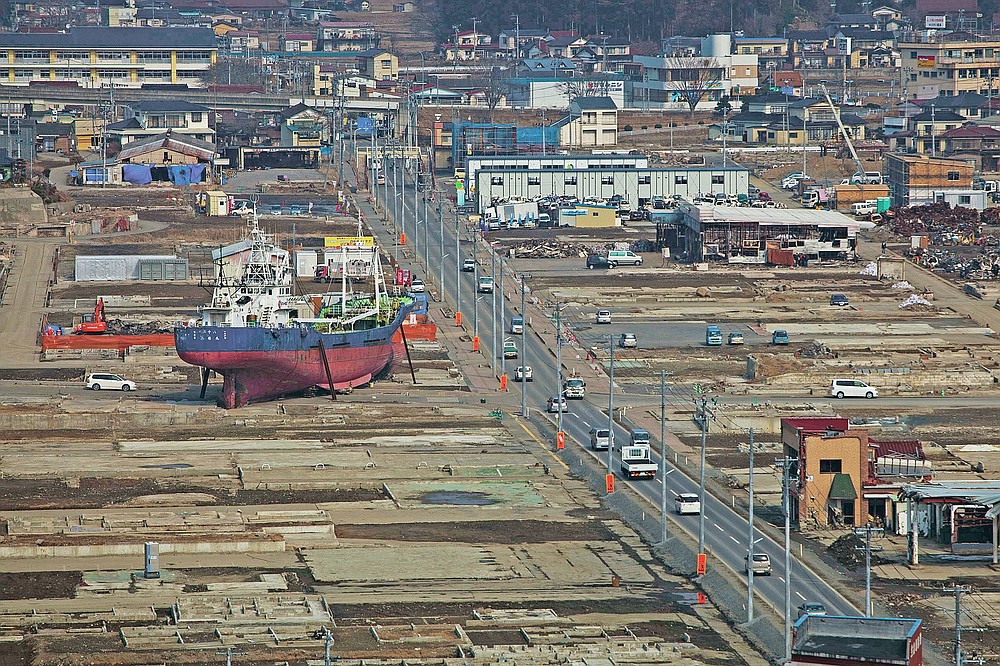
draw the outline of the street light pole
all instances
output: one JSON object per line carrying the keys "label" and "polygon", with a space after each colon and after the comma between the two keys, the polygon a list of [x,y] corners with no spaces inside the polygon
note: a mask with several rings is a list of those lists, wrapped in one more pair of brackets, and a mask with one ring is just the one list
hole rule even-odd
{"label": "street light pole", "polygon": [[474,340],[478,338],[479,334],[478,321],[478,304],[479,300],[478,291],[478,270],[478,253],[477,251],[478,243],[474,241],[473,246],[474,277],[473,292],[473,308],[474,312],[473,333]]}
{"label": "street light pole", "polygon": [[614,447],[614,439],[613,398],[614,376],[614,336],[609,334],[609,349],[610,353],[609,376],[609,382],[608,435],[607,473],[610,474],[612,470],[612,458]]}
{"label": "street light pole", "polygon": [[667,536],[667,477],[669,473],[666,468],[667,453],[666,452],[666,431],[665,412],[666,402],[665,398],[666,392],[666,386],[665,382],[666,372],[661,370],[660,386],[661,408],[660,412],[661,428],[660,436],[661,448],[661,514],[660,518],[661,536],[661,543],[665,543]]}
{"label": "street light pole", "polygon": [[701,400],[701,418],[702,422],[700,461],[699,499],[700,503],[699,520],[698,545],[698,555],[705,554],[705,516],[706,512],[705,499],[706,459],[706,453],[708,422],[710,411],[707,406],[707,400],[703,397]]}
{"label": "street light pole", "polygon": [[500,355],[500,364],[501,376],[506,376],[506,360],[503,351],[503,345],[502,340],[504,333],[506,324],[505,309],[505,300],[503,292],[504,278],[504,259],[502,249],[499,253],[499,274],[494,280],[494,294],[499,286],[500,291],[499,295],[500,307],[500,318],[496,323],[498,332]]}
{"label": "street light pole", "polygon": [[790,535],[790,521],[791,511],[789,491],[790,487],[790,467],[794,459],[790,458],[785,458],[780,461],[783,466],[782,488],[783,492],[784,530],[784,570],[785,574],[784,593],[784,625],[785,655],[786,659],[791,659],[792,638],[791,633],[791,590]]}

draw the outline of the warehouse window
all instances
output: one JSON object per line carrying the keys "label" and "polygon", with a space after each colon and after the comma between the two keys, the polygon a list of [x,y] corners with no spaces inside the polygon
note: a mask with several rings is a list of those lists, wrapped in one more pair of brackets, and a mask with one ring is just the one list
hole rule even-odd
{"label": "warehouse window", "polygon": [[960,195],[959,198],[959,204],[962,205],[967,205],[971,204],[971,196],[967,195]]}
{"label": "warehouse window", "polygon": [[527,178],[527,184],[531,185],[540,186],[540,176],[534,175],[536,176],[529,175]]}
{"label": "warehouse window", "polygon": [[503,177],[501,176],[492,176],[491,179],[491,185],[503,185],[504,181]]}
{"label": "warehouse window", "polygon": [[614,179],[613,175],[606,175],[601,177],[601,185],[614,185]]}
{"label": "warehouse window", "polygon": [[685,175],[675,175],[675,184],[687,184],[688,181],[686,173]]}
{"label": "warehouse window", "polygon": [[820,474],[834,474],[842,472],[842,460],[838,459],[824,460],[820,459]]}
{"label": "warehouse window", "polygon": [[651,176],[647,174],[648,175],[640,175],[638,178],[638,184],[643,185],[647,185],[651,184]]}
{"label": "warehouse window", "polygon": [[960,179],[960,175],[958,171],[951,171],[947,172],[947,179],[950,181],[957,181]]}
{"label": "warehouse window", "polygon": [[576,174],[571,176],[566,176],[564,181],[566,185],[577,185],[577,178]]}
{"label": "warehouse window", "polygon": [[724,185],[724,175],[712,175],[711,181],[713,185]]}

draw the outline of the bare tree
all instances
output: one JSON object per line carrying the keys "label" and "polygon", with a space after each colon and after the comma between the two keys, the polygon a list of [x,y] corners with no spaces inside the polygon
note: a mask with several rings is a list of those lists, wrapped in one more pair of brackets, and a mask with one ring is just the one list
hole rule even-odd
{"label": "bare tree", "polygon": [[725,66],[718,59],[709,57],[672,57],[665,59],[669,78],[667,82],[666,90],[678,92],[681,99],[688,105],[690,113],[693,115],[698,105],[712,90],[717,88],[719,83],[725,76]]}
{"label": "bare tree", "polygon": [[506,102],[510,91],[510,87],[508,83],[508,73],[500,67],[496,66],[490,66],[482,82],[482,88],[484,99],[488,112],[489,122],[492,123],[495,109],[502,103]]}

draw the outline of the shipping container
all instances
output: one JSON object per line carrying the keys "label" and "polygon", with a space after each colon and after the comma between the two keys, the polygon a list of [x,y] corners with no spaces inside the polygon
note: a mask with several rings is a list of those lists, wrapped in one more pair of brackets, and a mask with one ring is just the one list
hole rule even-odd
{"label": "shipping container", "polygon": [[139,280],[146,281],[169,281],[188,280],[188,259],[143,259],[138,262]]}

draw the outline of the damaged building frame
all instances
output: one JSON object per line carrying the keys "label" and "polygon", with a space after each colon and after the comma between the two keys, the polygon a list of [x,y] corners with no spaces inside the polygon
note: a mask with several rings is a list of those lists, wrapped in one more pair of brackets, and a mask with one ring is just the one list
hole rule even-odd
{"label": "damaged building frame", "polygon": [[677,229],[675,234],[658,233],[658,237],[673,238],[677,245],[670,250],[692,261],[722,261],[732,264],[761,264],[794,265],[817,259],[854,259],[858,231],[871,223],[859,221],[836,212],[804,209],[777,209],[681,204],[679,216],[673,221],[662,223]]}

